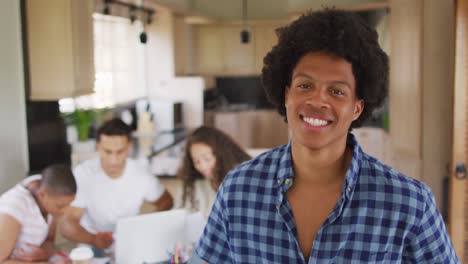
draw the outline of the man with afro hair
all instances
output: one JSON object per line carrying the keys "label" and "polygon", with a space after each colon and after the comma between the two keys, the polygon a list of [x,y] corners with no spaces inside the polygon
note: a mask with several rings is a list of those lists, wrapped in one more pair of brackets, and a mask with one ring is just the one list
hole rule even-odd
{"label": "man with afro hair", "polygon": [[387,56],[378,45],[378,34],[354,13],[332,8],[306,14],[277,32],[279,41],[265,57],[262,78],[267,95],[288,124],[291,134],[290,144],[275,148],[250,161],[243,163],[227,175],[220,188],[203,234],[196,248],[197,256],[210,263],[459,263],[442,218],[437,209],[432,192],[425,184],[398,172],[362,151],[351,130],[360,126],[387,97],[389,68]]}

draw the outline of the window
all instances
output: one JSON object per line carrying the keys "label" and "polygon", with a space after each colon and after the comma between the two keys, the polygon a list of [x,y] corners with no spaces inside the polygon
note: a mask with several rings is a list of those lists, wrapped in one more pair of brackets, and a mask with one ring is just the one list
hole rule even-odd
{"label": "window", "polygon": [[99,14],[93,14],[94,24],[94,53],[95,75],[94,93],[90,95],[82,96],[72,99],[71,98],[60,100],[61,111],[66,112],[73,111],[75,107],[85,109],[111,107],[117,104],[127,102],[131,100],[146,96],[145,56],[146,46],[139,41],[139,35],[143,30],[143,26],[141,22],[137,20],[133,24],[126,18]]}

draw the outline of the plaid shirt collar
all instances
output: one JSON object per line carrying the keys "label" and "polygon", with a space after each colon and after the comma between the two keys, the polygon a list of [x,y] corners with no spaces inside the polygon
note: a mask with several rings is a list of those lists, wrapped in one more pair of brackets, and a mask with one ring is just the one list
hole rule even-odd
{"label": "plaid shirt collar", "polygon": [[[348,200],[351,196],[359,176],[360,165],[362,158],[363,153],[361,148],[354,135],[349,132],[347,140],[347,146],[352,147],[352,158],[348,169],[345,178],[345,183],[343,186],[343,192]],[[291,140],[286,147],[286,151],[284,153],[281,157],[278,171],[277,176],[277,183],[278,187],[283,195],[280,195],[278,202],[281,202],[283,196],[293,184],[294,173],[293,168],[291,155]]]}

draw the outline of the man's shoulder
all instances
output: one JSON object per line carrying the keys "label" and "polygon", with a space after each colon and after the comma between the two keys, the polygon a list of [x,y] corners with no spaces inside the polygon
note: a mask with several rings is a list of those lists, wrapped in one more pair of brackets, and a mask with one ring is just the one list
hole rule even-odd
{"label": "man's shoulder", "polygon": [[85,160],[81,162],[77,165],[76,164],[75,170],[90,169],[95,169],[98,167],[99,163],[99,157],[93,157],[95,158]]}
{"label": "man's shoulder", "polygon": [[95,175],[100,172],[101,168],[100,167],[100,162],[98,157],[92,159],[86,160],[80,163],[73,169],[73,173],[76,179],[85,179],[91,177],[93,178],[91,179],[95,179]]}
{"label": "man's shoulder", "polygon": [[287,149],[287,145],[279,146],[267,151],[252,159],[244,162],[229,172],[225,179],[223,181],[223,185],[252,185],[265,183],[265,181],[273,181],[277,173],[282,159],[286,153]]}
{"label": "man's shoulder", "polygon": [[409,199],[416,199],[422,202],[429,198],[433,195],[431,189],[426,184],[415,178],[406,175],[398,171],[390,166],[371,156],[364,153],[361,163],[360,174],[360,183],[369,186],[374,184],[377,191],[382,191],[389,197],[397,195]]}
{"label": "man's shoulder", "polygon": [[34,199],[30,193],[20,185],[17,185],[12,188],[4,193],[4,194],[0,196],[0,212],[8,212],[12,210],[16,212],[27,212],[31,209],[27,209],[35,205]]}

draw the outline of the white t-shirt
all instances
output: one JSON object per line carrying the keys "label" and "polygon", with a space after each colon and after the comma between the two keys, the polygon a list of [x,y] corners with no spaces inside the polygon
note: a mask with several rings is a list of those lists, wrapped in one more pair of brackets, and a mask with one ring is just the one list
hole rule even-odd
{"label": "white t-shirt", "polygon": [[[216,197],[216,193],[213,189],[209,180],[205,179],[201,179],[194,182],[194,202],[193,206],[189,197],[187,197],[186,202],[184,208],[189,210],[200,211],[207,220],[208,217]],[[176,192],[177,192],[177,196],[178,200],[175,203],[175,207],[179,208],[182,207],[183,186],[181,185]]]}
{"label": "white t-shirt", "polygon": [[144,200],[151,202],[155,201],[164,193],[165,189],[159,182],[156,177],[152,176],[144,166],[131,159],[127,159],[123,175],[116,179],[111,178],[103,171],[99,158],[95,158],[84,162],[76,167],[73,172],[77,183],[77,193],[75,199],[71,205],[74,207],[85,208],[84,214],[79,223],[90,233],[103,232],[114,232],[116,223],[120,218],[137,215]]}
{"label": "white t-shirt", "polygon": [[33,181],[41,179],[42,175],[35,175],[27,178],[0,196],[0,214],[6,214],[16,219],[21,225],[21,230],[14,249],[10,257],[15,256],[20,248],[27,250],[26,242],[40,247],[47,238],[49,231],[49,226],[52,220],[51,215],[48,215],[48,221],[45,220],[33,196],[25,187],[26,186]]}

